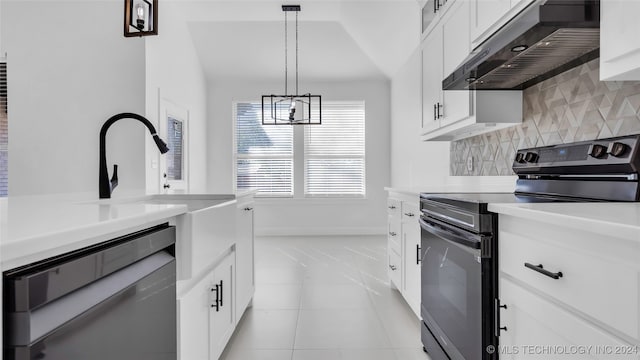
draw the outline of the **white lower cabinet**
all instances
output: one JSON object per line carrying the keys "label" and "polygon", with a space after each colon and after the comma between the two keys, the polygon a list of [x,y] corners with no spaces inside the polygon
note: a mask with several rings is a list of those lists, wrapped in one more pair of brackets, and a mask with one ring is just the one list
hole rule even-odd
{"label": "white lower cabinet", "polygon": [[218,359],[233,331],[235,325],[234,302],[234,286],[235,252],[229,252],[216,267],[187,292],[178,298],[178,305],[179,315],[178,326],[179,360],[203,360]]}
{"label": "white lower cabinet", "polygon": [[224,215],[219,218],[210,218],[212,222],[224,230],[225,237],[217,236],[221,231],[209,233],[209,240],[223,243],[227,247],[212,255],[206,261],[198,254],[201,264],[199,273],[190,273],[188,278],[178,281],[178,360],[215,360],[219,358],[236,328],[237,323],[251,303],[255,288],[254,261],[254,200],[252,194],[245,194],[217,211],[224,211]]}
{"label": "white lower cabinet", "polygon": [[238,199],[236,210],[236,262],[242,266],[236,267],[236,294],[237,298],[236,315],[236,319],[240,319],[246,308],[250,304],[255,288],[254,251],[254,204],[253,195],[248,195]]}
{"label": "white lower cabinet", "polygon": [[500,297],[502,305],[506,305],[507,309],[501,309],[501,326],[506,327],[506,331],[502,329],[500,339],[500,358],[509,360],[524,359],[584,360],[589,359],[638,359],[637,347],[628,344],[585,320],[572,314],[550,301],[503,277],[500,280]]}
{"label": "white lower cabinet", "polygon": [[605,236],[514,216],[499,215],[499,301],[499,318],[501,359],[640,359],[640,308],[639,304],[640,284],[640,247],[623,239],[616,238],[615,234]]}
{"label": "white lower cabinet", "polygon": [[232,252],[223,259],[213,272],[210,294],[209,330],[210,334],[209,349],[209,359],[218,359],[234,331],[236,320],[235,316],[236,290],[235,272],[236,262],[236,253]]}
{"label": "white lower cabinet", "polygon": [[402,235],[403,247],[403,265],[404,277],[402,293],[410,307],[416,314],[419,318],[421,279],[421,266],[420,251],[421,233],[420,226],[417,219],[419,218],[419,207],[415,204],[407,202],[403,209]]}
{"label": "white lower cabinet", "polygon": [[391,285],[399,290],[410,307],[419,318],[420,314],[420,258],[419,249],[421,240],[420,227],[418,220],[420,215],[419,204],[419,194],[395,193],[390,191],[388,202],[388,255],[388,273]]}

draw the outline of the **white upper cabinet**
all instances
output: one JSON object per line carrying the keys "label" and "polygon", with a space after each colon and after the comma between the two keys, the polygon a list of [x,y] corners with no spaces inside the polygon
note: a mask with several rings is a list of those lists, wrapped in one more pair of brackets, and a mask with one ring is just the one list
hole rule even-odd
{"label": "white upper cabinet", "polygon": [[471,32],[472,4],[466,0],[449,0],[445,11],[428,28],[422,42],[422,117],[421,140],[447,141],[456,140],[514,125],[522,122],[522,91],[492,91],[442,90],[442,81],[464,62],[471,52]]}
{"label": "white upper cabinet", "polygon": [[511,7],[511,3],[516,0],[471,0],[471,16],[470,20],[471,32],[471,37],[472,41],[476,41],[481,38],[487,33],[492,33],[494,30],[492,26],[503,16],[508,12]]}
{"label": "white upper cabinet", "polygon": [[440,127],[440,114],[442,110],[442,98],[441,100],[442,89],[441,82],[433,80],[442,78],[443,70],[442,43],[443,39],[441,26],[436,26],[429,34],[422,43],[422,126],[421,124],[422,134],[435,130]]}
{"label": "white upper cabinet", "polygon": [[[451,73],[461,64],[470,53],[470,27],[469,23],[470,17],[470,5],[468,1],[461,0],[456,2],[451,5],[451,9],[444,16],[442,20],[443,44],[442,52],[443,60],[443,73],[440,80],[443,79]],[[470,107],[472,92],[466,90],[442,91],[442,101],[440,126],[445,126],[470,116],[472,111]],[[441,80],[437,83],[442,88]]]}
{"label": "white upper cabinet", "polygon": [[611,81],[616,80],[620,81],[627,80],[635,81],[640,79],[640,22],[637,15],[640,14],[640,1],[619,0],[600,1],[601,10],[600,55],[600,81]]}

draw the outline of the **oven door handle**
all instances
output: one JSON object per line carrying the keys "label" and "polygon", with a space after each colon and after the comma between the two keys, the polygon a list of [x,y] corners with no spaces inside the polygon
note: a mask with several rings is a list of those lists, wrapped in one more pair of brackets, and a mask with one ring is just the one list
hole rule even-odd
{"label": "oven door handle", "polygon": [[421,217],[419,220],[422,229],[447,240],[475,249],[481,249],[482,238],[480,235],[472,234],[466,234],[456,231],[450,227],[440,223],[431,219],[427,220]]}

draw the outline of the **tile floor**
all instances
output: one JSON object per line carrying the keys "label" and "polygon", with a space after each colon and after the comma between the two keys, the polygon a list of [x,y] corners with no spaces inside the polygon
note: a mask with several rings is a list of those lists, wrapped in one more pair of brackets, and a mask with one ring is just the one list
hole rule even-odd
{"label": "tile floor", "polygon": [[426,360],[430,359],[422,350],[419,321],[397,291],[390,288],[386,272],[386,237],[267,237],[257,238],[255,248],[256,272],[256,290],[252,307],[247,310],[221,358],[227,360]]}

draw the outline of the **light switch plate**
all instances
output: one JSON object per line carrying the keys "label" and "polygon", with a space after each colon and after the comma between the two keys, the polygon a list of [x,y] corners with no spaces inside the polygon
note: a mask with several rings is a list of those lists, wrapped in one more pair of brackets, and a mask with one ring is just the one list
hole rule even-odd
{"label": "light switch plate", "polygon": [[474,171],[473,170],[473,156],[469,156],[467,160],[467,170],[470,172]]}

